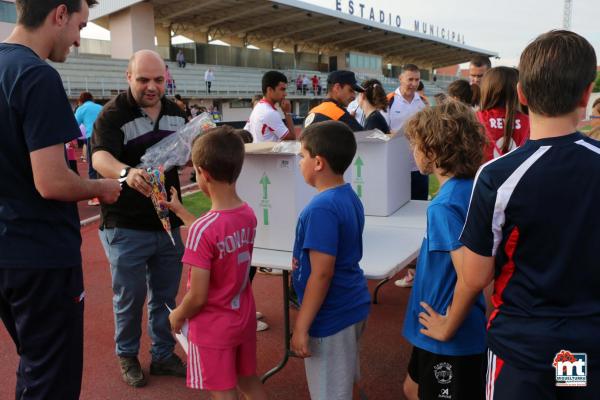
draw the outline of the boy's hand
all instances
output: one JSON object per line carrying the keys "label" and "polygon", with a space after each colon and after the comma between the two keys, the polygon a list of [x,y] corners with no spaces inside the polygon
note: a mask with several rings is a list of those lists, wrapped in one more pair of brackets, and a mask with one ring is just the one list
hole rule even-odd
{"label": "boy's hand", "polygon": [[170,190],[171,196],[171,200],[169,201],[162,201],[161,204],[165,206],[176,214],[182,210],[183,210],[183,206],[181,202],[179,200],[178,193],[175,187],[171,187]]}
{"label": "boy's hand", "polygon": [[169,315],[169,320],[171,327],[172,331],[176,333],[180,333],[183,325],[185,321],[185,319],[178,316],[179,315],[176,311],[177,309],[173,310]]}
{"label": "boy's hand", "polygon": [[292,336],[290,345],[291,349],[295,354],[297,356],[301,358],[307,358],[311,356],[309,349],[309,337],[307,332],[294,331]]}
{"label": "boy's hand", "polygon": [[455,332],[450,332],[450,328],[448,325],[448,314],[450,309],[450,305],[448,308],[445,315],[439,314],[434,310],[425,302],[420,302],[421,307],[425,308],[425,312],[418,313],[419,321],[424,327],[420,331],[420,333],[440,341],[448,341],[453,337]]}

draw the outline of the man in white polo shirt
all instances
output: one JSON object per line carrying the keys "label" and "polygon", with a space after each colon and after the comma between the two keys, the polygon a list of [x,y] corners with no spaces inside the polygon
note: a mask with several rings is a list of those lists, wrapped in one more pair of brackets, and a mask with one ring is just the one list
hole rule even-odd
{"label": "man in white polo shirt", "polygon": [[[263,75],[262,82],[262,86],[263,98],[257,103],[253,109],[248,122],[244,128],[252,134],[254,143],[263,142],[276,142],[284,140],[296,140],[291,113],[291,106],[290,102],[286,100],[287,79],[285,75],[277,71],[268,71]],[[285,116],[285,123],[284,125],[280,112],[274,107],[278,102]]]}
{"label": "man in white polo shirt", "polygon": [[[393,93],[388,94],[388,106],[387,121],[391,131],[395,132],[399,131],[403,133],[403,127],[407,120],[426,106],[417,92],[420,80],[420,72],[418,67],[413,64],[408,64],[403,67],[403,70],[399,77],[400,85]],[[420,174],[413,158],[411,170],[411,198],[418,200],[427,200],[428,192],[428,177]]]}
{"label": "man in white polo shirt", "polygon": [[[399,77],[400,85],[394,92],[388,94],[388,103],[387,122],[392,132],[399,132],[403,133],[404,124],[416,113],[426,107],[420,96],[417,92],[420,80],[420,70],[415,64],[408,64],[403,67],[403,70]],[[428,176],[420,174],[411,152],[411,199],[416,200],[427,200],[428,196],[429,185]],[[407,270],[407,275],[394,283],[401,287],[411,287],[414,277],[414,269]]]}

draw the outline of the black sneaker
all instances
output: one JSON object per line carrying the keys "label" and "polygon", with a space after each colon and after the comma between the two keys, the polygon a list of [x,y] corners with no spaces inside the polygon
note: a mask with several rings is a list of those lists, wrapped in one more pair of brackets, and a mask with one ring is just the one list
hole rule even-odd
{"label": "black sneaker", "polygon": [[144,375],[140,364],[137,357],[119,357],[119,361],[123,380],[129,385],[133,387],[142,387],[146,385],[146,380]]}
{"label": "black sneaker", "polygon": [[186,377],[186,366],[178,356],[173,353],[171,356],[163,360],[159,361],[152,361],[150,367],[150,375],[165,375],[181,377]]}

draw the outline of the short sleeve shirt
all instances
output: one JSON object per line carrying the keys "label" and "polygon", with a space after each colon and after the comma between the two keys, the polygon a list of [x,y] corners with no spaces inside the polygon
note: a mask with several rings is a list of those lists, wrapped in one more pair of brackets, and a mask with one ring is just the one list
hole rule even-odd
{"label": "short sleeve shirt", "polygon": [[597,336],[600,331],[600,275],[598,256],[600,233],[597,207],[600,202],[600,143],[577,132],[566,136],[527,141],[523,146],[484,165],[476,178],[469,210],[461,240],[464,245],[477,254],[495,259],[495,282],[493,298],[494,310],[490,317],[488,336],[489,347],[501,358],[520,368],[551,369],[554,355],[563,349],[588,355],[588,367],[600,368],[600,347]]}
{"label": "short sleeve shirt", "polygon": [[284,124],[280,114],[274,106],[274,105],[265,99],[261,99],[256,105],[252,111],[248,123],[245,128],[252,134],[254,143],[263,142],[277,142],[282,140],[282,139],[289,131],[288,127]]}
{"label": "short sleeve shirt", "polygon": [[75,202],[65,202],[43,199],[35,187],[30,157],[31,152],[67,142],[79,137],[80,133],[58,72],[35,54],[30,48],[16,44],[0,43],[0,135],[3,144],[0,148],[0,168],[2,179],[0,187],[0,268],[56,268],[81,266],[80,246],[81,242],[79,218]]}
{"label": "short sleeve shirt", "polygon": [[[130,91],[120,94],[106,104],[97,119],[94,128],[91,144],[93,153],[100,150],[106,151],[120,161],[132,167],[139,165],[142,156],[148,148],[173,133],[185,124],[185,113],[173,102],[165,98],[161,99],[162,107],[158,122],[154,122],[136,103]],[[164,229],[158,217],[151,200],[127,185],[123,185],[123,189],[117,202],[113,204],[101,204],[102,227],[110,228],[119,227],[124,228],[151,231]],[[165,171],[165,189],[170,199],[170,188],[175,187],[180,194],[180,186],[177,168]],[[174,213],[170,212],[170,221],[172,229],[181,226],[182,222]]]}
{"label": "short sleeve shirt", "polygon": [[83,124],[85,128],[86,138],[90,138],[92,136],[94,123],[102,109],[102,106],[92,101],[87,101],[76,109],[75,116],[78,124]]}
{"label": "short sleeve shirt", "polygon": [[364,122],[364,130],[370,130],[377,129],[384,133],[390,133],[389,127],[385,118],[380,111],[375,110],[368,116],[367,116]]}
{"label": "short sleeve shirt", "polygon": [[427,210],[427,229],[418,258],[415,278],[404,322],[403,334],[410,343],[417,347],[438,355],[458,356],[478,354],[485,352],[485,304],[481,294],[453,338],[446,342],[440,342],[420,333],[423,326],[419,323],[418,314],[424,311],[419,302],[425,302],[440,314],[445,314],[452,300],[457,277],[450,253],[462,246],[459,240],[466,216],[473,180],[451,178],[442,185],[438,194],[432,201]]}
{"label": "short sleeve shirt", "polygon": [[[413,99],[409,103],[401,94],[399,88],[394,93],[394,100],[388,109],[387,116],[387,121],[391,131],[404,133],[404,124],[418,112],[426,107],[419,94],[415,92]],[[410,153],[411,163],[411,171],[419,171],[415,161],[412,152]]]}
{"label": "short sleeve shirt", "polygon": [[[211,271],[207,302],[198,314],[190,319],[189,340],[201,346],[216,348],[225,348],[234,347],[249,339],[255,338],[256,326],[255,305],[249,280],[249,273],[256,230],[256,218],[251,208],[246,204],[235,209],[220,211],[211,211],[196,220],[189,228],[185,248],[183,262],[194,268],[200,268]],[[191,283],[188,277],[188,288]]]}
{"label": "short sleeve shirt", "polygon": [[362,205],[349,183],[338,187],[326,190],[316,195],[300,214],[296,229],[296,235],[293,252],[294,262],[297,267],[292,274],[293,284],[300,301],[303,301],[306,285],[311,272],[311,265],[309,255],[311,250],[335,256],[335,271],[327,295],[309,330],[309,335],[313,337],[324,337],[332,335],[355,323],[365,320],[369,314],[370,300],[366,279],[359,263],[362,257],[362,234],[364,226],[364,211]]}
{"label": "short sleeve shirt", "polygon": [[[476,114],[479,121],[484,125],[489,144],[485,149],[485,162],[503,155],[502,150],[504,142],[504,133],[505,117],[506,109],[501,107],[477,112]],[[529,117],[517,111],[515,118],[511,140],[507,152],[512,150],[522,145],[529,137]]]}

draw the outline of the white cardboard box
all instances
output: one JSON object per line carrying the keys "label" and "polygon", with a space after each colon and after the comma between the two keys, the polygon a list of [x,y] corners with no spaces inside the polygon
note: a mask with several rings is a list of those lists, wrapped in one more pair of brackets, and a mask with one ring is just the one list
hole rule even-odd
{"label": "white cardboard box", "polygon": [[293,250],[296,223],[299,215],[302,210],[317,193],[316,189],[305,183],[299,167],[300,155],[295,151],[275,153],[271,151],[275,143],[246,144],[246,151],[243,168],[237,182],[237,190],[240,197],[250,205],[257,217],[257,232],[254,243],[254,247],[288,251]]}
{"label": "white cardboard box", "polygon": [[407,139],[402,135],[387,135],[383,136],[386,140],[374,137],[376,132],[382,135],[379,131],[364,131],[355,133],[357,144],[357,153],[349,169],[350,173],[350,181],[354,190],[363,203],[365,215],[378,216],[389,216],[410,200],[411,189],[410,178],[410,149]]}

